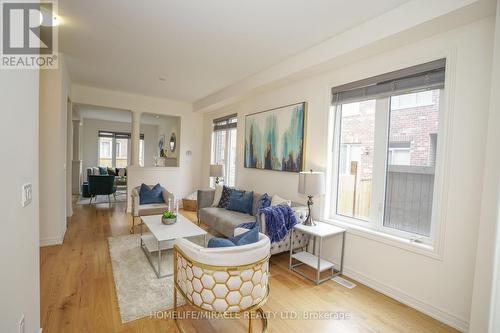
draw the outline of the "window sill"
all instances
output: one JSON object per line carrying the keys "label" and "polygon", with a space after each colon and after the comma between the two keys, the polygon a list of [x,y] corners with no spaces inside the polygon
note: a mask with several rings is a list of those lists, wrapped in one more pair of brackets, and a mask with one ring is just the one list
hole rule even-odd
{"label": "window sill", "polygon": [[322,219],[323,222],[332,224],[346,229],[348,234],[354,235],[378,242],[414,253],[442,261],[443,259],[442,254],[437,251],[435,247],[425,244],[412,242],[409,239],[392,235],[375,230],[350,223],[348,223],[335,219]]}

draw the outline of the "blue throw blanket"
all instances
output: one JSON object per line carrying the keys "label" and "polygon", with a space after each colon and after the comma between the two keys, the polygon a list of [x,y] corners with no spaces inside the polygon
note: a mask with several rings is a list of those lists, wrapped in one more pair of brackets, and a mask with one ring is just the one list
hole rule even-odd
{"label": "blue throw blanket", "polygon": [[257,227],[260,226],[260,213],[263,213],[265,217],[266,227],[266,232],[272,243],[274,243],[282,241],[297,222],[296,218],[290,206],[286,205],[277,205],[260,209],[259,213],[258,213],[256,218],[256,222],[246,223],[242,224],[238,226],[244,228],[251,229],[257,225]]}

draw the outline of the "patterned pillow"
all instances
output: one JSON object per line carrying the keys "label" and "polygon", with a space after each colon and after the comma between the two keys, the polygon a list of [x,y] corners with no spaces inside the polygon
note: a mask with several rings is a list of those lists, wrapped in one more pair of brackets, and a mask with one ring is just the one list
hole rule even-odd
{"label": "patterned pillow", "polygon": [[256,207],[256,211],[257,215],[259,213],[261,209],[269,207],[271,204],[271,199],[267,193],[265,193],[259,197]]}
{"label": "patterned pillow", "polygon": [[223,208],[227,209],[228,205],[229,207],[230,198],[232,190],[231,188],[224,186],[223,187],[223,188],[220,200],[218,206],[219,208]]}

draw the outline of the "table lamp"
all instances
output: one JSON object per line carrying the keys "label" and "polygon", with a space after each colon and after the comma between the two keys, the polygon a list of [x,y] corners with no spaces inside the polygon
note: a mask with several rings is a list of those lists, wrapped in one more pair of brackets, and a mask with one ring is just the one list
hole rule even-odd
{"label": "table lamp", "polygon": [[215,177],[215,184],[219,184],[219,178],[224,176],[224,170],[223,165],[217,164],[211,164],[210,167],[210,177]]}
{"label": "table lamp", "polygon": [[311,207],[313,203],[312,197],[316,195],[321,195],[325,193],[325,178],[323,172],[315,172],[312,170],[308,171],[299,173],[299,180],[298,193],[304,194],[308,196],[308,203],[307,201],[308,209],[308,215],[306,219],[303,224],[309,226],[317,225],[312,221],[311,211]]}

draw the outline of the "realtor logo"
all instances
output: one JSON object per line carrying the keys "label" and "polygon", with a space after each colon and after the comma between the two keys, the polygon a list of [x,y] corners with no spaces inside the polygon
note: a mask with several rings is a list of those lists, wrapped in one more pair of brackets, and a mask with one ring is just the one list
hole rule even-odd
{"label": "realtor logo", "polygon": [[1,1],[1,16],[2,20],[1,29],[1,54],[0,69],[28,69],[39,68],[44,69],[57,68],[58,64],[57,49],[57,18],[55,14],[56,3],[54,1],[46,2],[31,2],[9,1]]}

